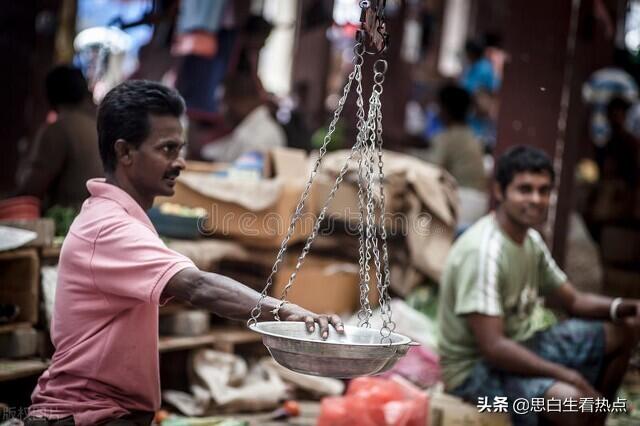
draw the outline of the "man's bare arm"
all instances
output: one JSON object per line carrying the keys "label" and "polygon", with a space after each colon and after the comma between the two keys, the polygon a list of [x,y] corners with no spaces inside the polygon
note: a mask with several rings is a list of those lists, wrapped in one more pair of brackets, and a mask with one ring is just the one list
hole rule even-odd
{"label": "man's bare arm", "polygon": [[467,321],[473,333],[480,352],[484,360],[490,365],[497,369],[510,373],[531,376],[551,377],[564,382],[571,384],[588,393],[597,393],[589,383],[578,372],[544,359],[520,344],[504,335],[503,322],[501,317],[473,313],[466,316]]}
{"label": "man's bare arm", "polygon": [[[610,309],[613,299],[608,297],[586,292],[582,292],[576,289],[571,283],[567,282],[560,287],[551,294],[545,298],[548,306],[561,308],[571,316],[576,317],[595,319],[610,319],[611,315]],[[621,318],[636,315],[636,303],[629,301],[623,301],[616,309],[616,317]]]}
{"label": "man's bare arm", "polygon": [[[206,309],[219,315],[231,319],[244,320],[248,319],[252,308],[258,303],[261,295],[252,289],[232,279],[219,274],[204,272],[194,268],[186,268],[173,276],[166,286],[163,292],[163,297],[174,297],[180,300],[188,302],[194,306]],[[338,315],[318,315],[296,305],[287,303],[279,312],[281,318],[286,321],[305,321],[309,330],[313,331],[315,322],[319,323],[321,335],[326,338],[328,331],[328,325],[332,324],[338,332],[343,332],[343,325]],[[277,307],[280,301],[272,297],[266,297],[263,303],[260,320],[274,319],[269,312]]]}

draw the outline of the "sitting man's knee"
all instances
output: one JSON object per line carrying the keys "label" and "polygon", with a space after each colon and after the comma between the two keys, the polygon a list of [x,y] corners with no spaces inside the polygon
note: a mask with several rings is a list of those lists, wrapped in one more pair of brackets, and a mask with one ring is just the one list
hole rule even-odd
{"label": "sitting man's knee", "polygon": [[555,382],[544,395],[545,399],[559,399],[564,402],[562,407],[567,407],[568,401],[574,401],[573,408],[579,412],[565,410],[564,408],[561,412],[542,412],[543,416],[549,420],[554,424],[561,424],[564,426],[581,426],[589,423],[594,419],[598,417],[598,414],[592,413],[580,412],[580,401],[588,398],[594,400],[602,396],[598,393],[594,394],[580,389],[577,387],[565,382]]}
{"label": "sitting man's knee", "polygon": [[543,396],[547,399],[559,399],[563,401],[568,400],[574,400],[577,402],[585,398],[594,398],[602,397],[602,395],[596,391],[589,392],[585,390],[568,383],[560,381],[556,381],[547,391]]}

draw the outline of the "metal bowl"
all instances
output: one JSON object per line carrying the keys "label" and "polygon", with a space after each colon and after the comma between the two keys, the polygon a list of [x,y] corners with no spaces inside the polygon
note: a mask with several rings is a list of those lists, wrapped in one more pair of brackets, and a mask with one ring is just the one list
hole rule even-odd
{"label": "metal bowl", "polygon": [[273,321],[253,324],[249,327],[262,335],[263,343],[277,362],[288,369],[301,373],[318,376],[338,378],[350,378],[359,376],[379,374],[389,369],[403,356],[407,353],[409,346],[418,345],[405,336],[395,333],[390,334],[391,343],[381,343],[381,332],[376,329],[345,326],[345,334],[339,334],[330,326],[328,338],[324,341],[320,336],[318,326],[313,333],[308,332],[303,322],[286,322]]}

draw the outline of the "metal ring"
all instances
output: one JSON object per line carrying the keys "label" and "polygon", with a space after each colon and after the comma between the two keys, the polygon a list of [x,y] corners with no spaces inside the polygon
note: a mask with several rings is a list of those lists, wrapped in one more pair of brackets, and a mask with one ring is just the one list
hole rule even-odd
{"label": "metal ring", "polygon": [[364,42],[359,42],[354,45],[353,51],[356,58],[360,58],[360,62],[355,64],[358,65],[362,65],[364,60],[362,56],[366,52],[366,48],[364,44]]}
{"label": "metal ring", "polygon": [[365,9],[366,9],[370,7],[370,1],[368,0],[361,0],[359,3],[360,8]]}
{"label": "metal ring", "polygon": [[379,73],[375,73],[373,79],[375,84],[380,85],[385,81],[385,78],[384,74]]}
{"label": "metal ring", "polygon": [[[387,72],[388,68],[388,62],[383,59],[379,59],[374,62],[374,64],[373,69],[376,74],[379,73],[384,74]],[[380,64],[382,67],[381,71],[378,68]]]}

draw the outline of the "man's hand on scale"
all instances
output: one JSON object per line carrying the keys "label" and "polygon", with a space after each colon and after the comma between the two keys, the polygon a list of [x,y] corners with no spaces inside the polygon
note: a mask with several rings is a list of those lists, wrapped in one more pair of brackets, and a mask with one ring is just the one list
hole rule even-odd
{"label": "man's hand on scale", "polygon": [[280,318],[284,321],[301,321],[305,322],[307,330],[312,333],[315,329],[315,322],[320,326],[320,335],[325,340],[328,336],[330,323],[339,334],[344,334],[344,326],[342,321],[338,315],[334,314],[316,314],[297,305],[288,303],[280,309]]}

